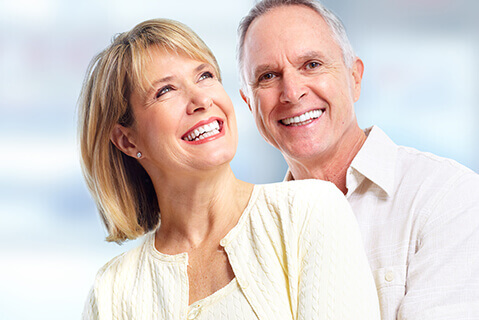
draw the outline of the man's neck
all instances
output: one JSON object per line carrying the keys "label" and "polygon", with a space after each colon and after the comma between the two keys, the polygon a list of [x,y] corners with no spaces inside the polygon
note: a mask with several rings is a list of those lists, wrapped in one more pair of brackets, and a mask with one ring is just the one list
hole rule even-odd
{"label": "man's neck", "polygon": [[296,159],[284,157],[289,166],[292,176],[295,180],[310,179],[318,179],[332,182],[345,194],[347,193],[346,180],[347,171],[355,157],[365,142],[367,137],[365,133],[358,127],[353,133],[346,138],[343,138],[341,142],[334,150],[328,154],[322,154],[312,159]]}

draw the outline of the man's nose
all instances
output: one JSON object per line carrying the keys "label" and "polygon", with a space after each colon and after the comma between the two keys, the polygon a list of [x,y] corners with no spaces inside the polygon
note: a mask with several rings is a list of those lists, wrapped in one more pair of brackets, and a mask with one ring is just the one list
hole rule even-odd
{"label": "man's nose", "polygon": [[307,92],[307,89],[302,80],[301,75],[298,74],[297,71],[288,71],[283,73],[282,78],[282,89],[281,93],[280,98],[281,103],[290,103],[295,104],[299,102],[303,96],[305,96]]}

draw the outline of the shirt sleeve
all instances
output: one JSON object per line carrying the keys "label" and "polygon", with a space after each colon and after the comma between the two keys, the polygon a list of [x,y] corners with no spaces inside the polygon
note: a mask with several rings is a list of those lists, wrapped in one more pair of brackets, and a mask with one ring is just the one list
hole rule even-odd
{"label": "shirt sleeve", "polygon": [[299,251],[300,261],[298,305],[298,314],[297,319],[362,319],[369,320],[380,319],[379,304],[374,280],[364,250],[358,226],[349,204],[343,194],[331,184],[326,188],[312,188],[307,196],[298,207],[306,207],[307,215],[300,227]]}
{"label": "shirt sleeve", "polygon": [[398,320],[429,319],[476,319],[479,315],[479,175],[470,172],[443,182],[441,191],[431,196],[431,206],[424,209],[424,222],[419,234],[415,248],[409,248],[415,252],[408,264],[406,284],[406,294],[400,306],[398,313]]}

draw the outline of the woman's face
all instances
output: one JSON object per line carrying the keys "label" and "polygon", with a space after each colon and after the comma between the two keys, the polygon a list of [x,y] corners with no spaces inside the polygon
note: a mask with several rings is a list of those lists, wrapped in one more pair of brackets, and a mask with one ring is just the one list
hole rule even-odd
{"label": "woman's face", "polygon": [[153,46],[149,51],[151,58],[147,64],[143,66],[145,81],[145,93],[137,90],[132,93],[130,100],[133,111],[135,122],[132,128],[132,137],[137,149],[143,154],[141,162],[148,171],[157,170],[161,173],[170,172],[178,173],[182,170],[197,170],[210,169],[230,162],[235,155],[237,144],[237,130],[233,104],[219,80],[214,68],[207,63],[195,60],[185,55],[167,51]]}

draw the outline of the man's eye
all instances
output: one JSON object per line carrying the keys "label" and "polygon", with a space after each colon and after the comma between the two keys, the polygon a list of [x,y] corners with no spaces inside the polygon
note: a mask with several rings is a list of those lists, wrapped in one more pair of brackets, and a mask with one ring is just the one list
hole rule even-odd
{"label": "man's eye", "polygon": [[272,73],[268,73],[261,75],[259,79],[260,83],[261,81],[265,81],[273,79],[276,76]]}
{"label": "man's eye", "polygon": [[306,66],[307,69],[314,69],[320,66],[320,63],[318,62],[312,61],[314,62],[309,62]]}
{"label": "man's eye", "polygon": [[209,78],[214,78],[213,74],[211,72],[207,71],[207,72],[202,73],[202,75],[201,75],[199,80],[201,81],[202,80]]}
{"label": "man's eye", "polygon": [[169,92],[173,90],[171,86],[164,86],[166,87],[162,87],[157,93],[155,97],[158,98]]}

